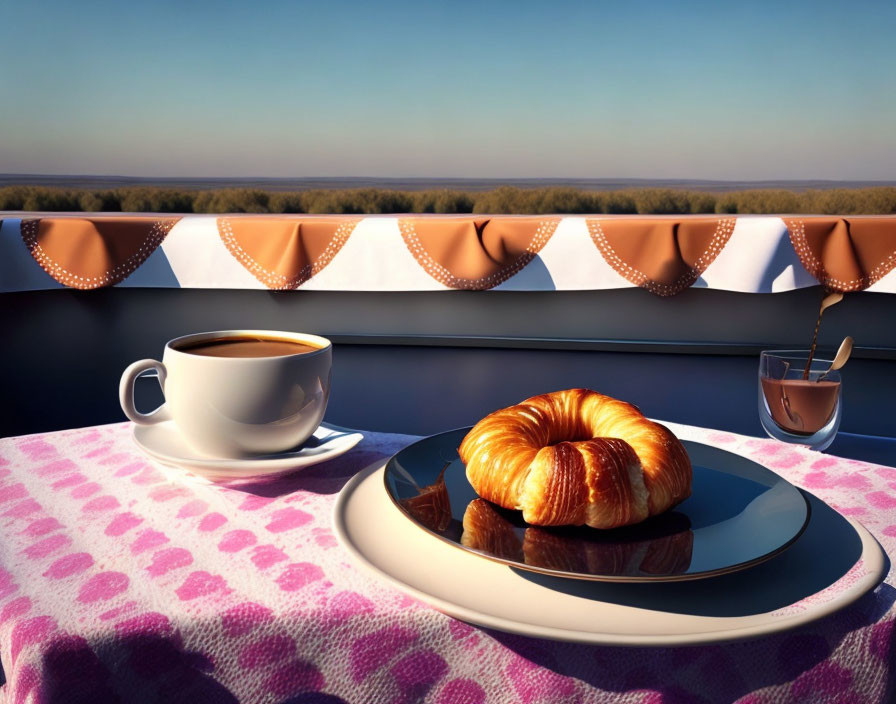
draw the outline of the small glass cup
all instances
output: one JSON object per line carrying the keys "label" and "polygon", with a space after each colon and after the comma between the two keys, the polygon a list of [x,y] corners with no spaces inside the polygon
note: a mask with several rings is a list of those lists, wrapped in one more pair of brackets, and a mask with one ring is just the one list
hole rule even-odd
{"label": "small glass cup", "polygon": [[826,373],[833,361],[814,357],[809,368],[808,378],[804,378],[808,357],[808,350],[770,350],[761,352],[759,366],[758,407],[760,420],[763,428],[770,437],[786,442],[802,445],[814,450],[823,451],[833,442],[841,422],[841,378],[838,370]]}

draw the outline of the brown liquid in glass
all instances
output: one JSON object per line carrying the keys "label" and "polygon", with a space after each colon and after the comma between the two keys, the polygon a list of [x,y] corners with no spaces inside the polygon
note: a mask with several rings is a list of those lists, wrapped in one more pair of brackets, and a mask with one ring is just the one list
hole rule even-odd
{"label": "brown liquid in glass", "polygon": [[828,423],[836,407],[840,385],[838,381],[814,381],[799,379],[772,379],[761,376],[762,389],[772,417],[776,424],[784,430],[792,433],[810,435],[818,431]]}
{"label": "brown liquid in glass", "polygon": [[276,338],[246,337],[227,337],[199,341],[178,346],[178,351],[204,356],[234,358],[255,358],[284,356],[309,353],[317,351],[322,348],[299,342]]}

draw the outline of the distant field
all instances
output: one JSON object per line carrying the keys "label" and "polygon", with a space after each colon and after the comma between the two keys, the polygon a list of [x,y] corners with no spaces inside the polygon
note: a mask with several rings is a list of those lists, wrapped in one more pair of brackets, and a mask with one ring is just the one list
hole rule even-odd
{"label": "distant field", "polygon": [[331,213],[336,214],[451,213],[532,214],[552,213],[663,214],[737,213],[896,214],[896,185],[878,185],[869,187],[755,188],[736,190],[707,190],[697,187],[607,187],[603,189],[555,185],[500,185],[485,189],[443,187],[415,188],[345,187],[351,179],[333,179],[330,187],[282,189],[272,188],[209,188],[207,180],[192,186],[129,185],[77,187],[25,184],[0,186],[0,211],[172,212],[177,213]]}
{"label": "distant field", "polygon": [[79,190],[114,190],[131,187],[150,187],[178,190],[256,189],[271,192],[291,192],[311,190],[377,189],[405,191],[448,190],[469,192],[490,191],[505,186],[523,189],[566,188],[589,191],[611,191],[649,188],[683,190],[719,193],[750,190],[784,190],[798,192],[811,190],[852,189],[891,186],[896,187],[896,181],[847,180],[738,180],[599,178],[442,178],[326,177],[308,178],[175,178],[80,175],[0,174],[0,186],[32,185]]}

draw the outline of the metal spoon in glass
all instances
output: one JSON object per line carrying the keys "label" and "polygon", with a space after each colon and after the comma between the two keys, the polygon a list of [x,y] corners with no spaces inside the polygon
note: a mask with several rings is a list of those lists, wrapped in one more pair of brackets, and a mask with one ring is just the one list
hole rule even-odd
{"label": "metal spoon in glass", "polygon": [[815,381],[820,381],[832,371],[838,370],[844,366],[848,360],[853,349],[853,338],[847,336],[841,344],[829,369],[819,376]]}

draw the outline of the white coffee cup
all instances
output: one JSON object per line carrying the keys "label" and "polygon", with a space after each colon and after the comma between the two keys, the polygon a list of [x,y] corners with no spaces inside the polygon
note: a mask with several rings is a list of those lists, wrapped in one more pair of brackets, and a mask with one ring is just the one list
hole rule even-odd
{"label": "white coffee cup", "polygon": [[[135,362],[123,372],[119,389],[120,402],[125,415],[135,423],[146,425],[172,420],[186,441],[199,452],[216,457],[237,458],[282,452],[295,448],[308,439],[320,425],[326,409],[330,389],[332,345],[326,338],[310,334],[259,330],[230,330],[193,334],[173,339],[166,344],[161,362],[149,358]],[[192,353],[189,348],[203,342],[231,338],[296,342],[316,348],[312,351],[278,356],[223,357]],[[134,406],[134,383],[137,377],[150,370],[156,370],[166,402],[152,413],[142,414]]]}

